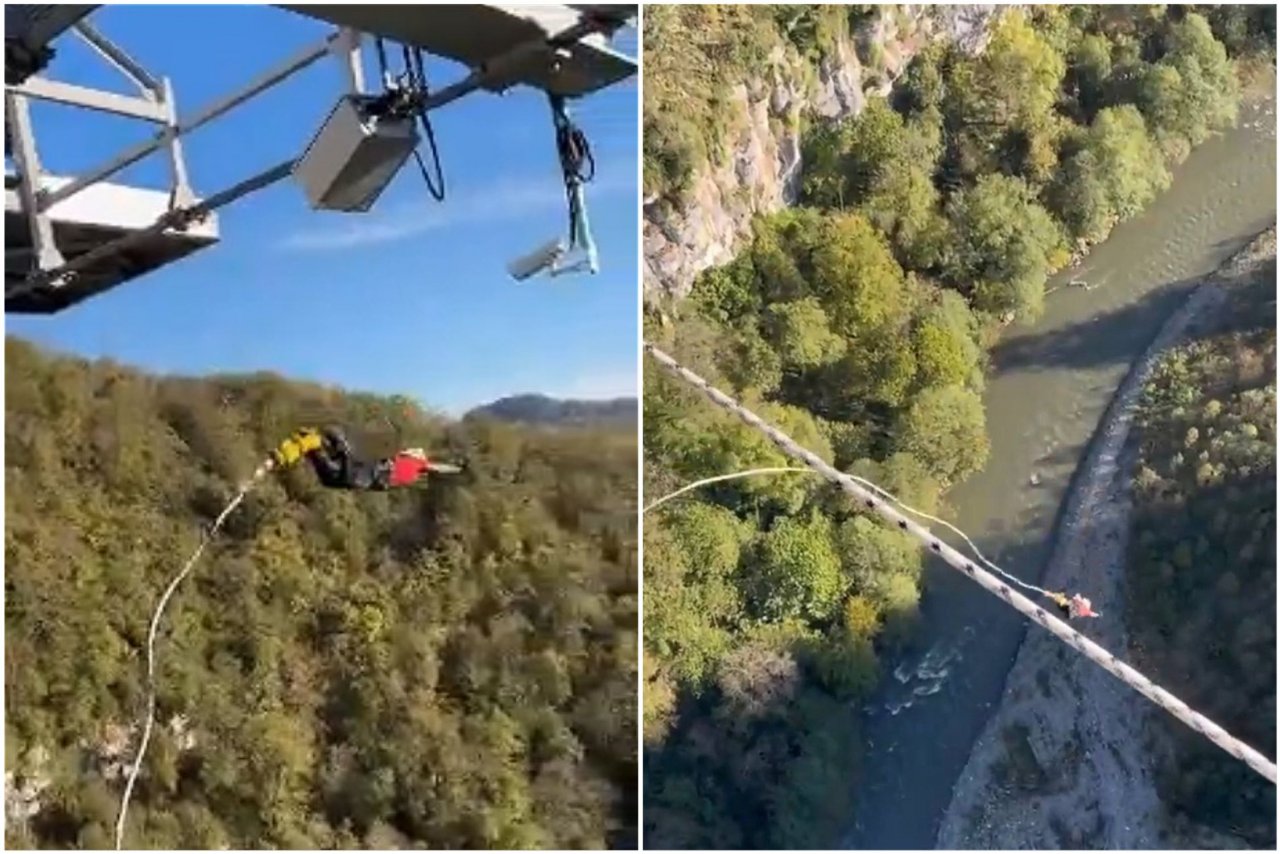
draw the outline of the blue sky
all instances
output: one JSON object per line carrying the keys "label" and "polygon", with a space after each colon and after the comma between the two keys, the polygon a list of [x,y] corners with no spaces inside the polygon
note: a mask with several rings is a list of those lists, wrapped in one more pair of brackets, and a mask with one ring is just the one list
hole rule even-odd
{"label": "blue sky", "polygon": [[[586,195],[603,268],[600,274],[513,282],[505,275],[505,262],[567,231],[567,213],[545,95],[522,86],[501,97],[481,91],[432,113],[449,194],[443,204],[431,200],[412,161],[368,214],[311,212],[299,187],[287,180],[220,211],[221,243],[50,317],[6,316],[7,331],[56,349],[117,359],[155,372],[188,374],[265,370],[360,390],[411,395],[430,408],[456,413],[507,394],[530,392],[589,398],[635,394],[637,346],[637,83],[634,79],[579,101],[574,115],[593,143],[598,175]],[[327,26],[276,8],[241,6],[121,6],[101,8],[91,20],[152,73],[172,78],[181,115],[188,115],[324,36]],[[187,161],[197,194],[209,195],[301,151],[337,99],[343,82],[335,61],[325,59],[186,138]],[[96,165],[148,135],[147,124],[51,105],[32,105],[40,156],[47,171],[65,175]],[[48,76],[62,81],[129,91],[129,86],[74,37],[64,38]],[[163,155],[156,155],[112,180],[162,188],[167,176]],[[427,71],[435,88],[462,78],[465,68],[434,60]],[[627,31],[614,44],[634,56],[635,33]],[[366,46],[366,79],[375,84],[374,50]]]}

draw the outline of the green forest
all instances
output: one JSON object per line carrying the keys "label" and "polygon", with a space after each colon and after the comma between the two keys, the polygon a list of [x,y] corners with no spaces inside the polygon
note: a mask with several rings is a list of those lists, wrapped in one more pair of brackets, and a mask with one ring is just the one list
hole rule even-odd
{"label": "green forest", "polygon": [[[112,363],[53,355],[12,337],[6,341],[6,669],[7,843],[9,847],[111,848],[125,765],[133,760],[145,697],[145,644],[148,622],[161,591],[239,484],[279,441],[299,425],[342,424],[365,455],[386,454],[409,444],[471,464],[467,475],[390,493],[343,493],[322,489],[306,466],[273,475],[249,495],[171,603],[159,639],[157,726],[129,813],[125,848],[633,848],[637,837],[637,699],[636,437],[633,426],[538,429],[479,419],[449,422],[402,398],[350,393],[270,375],[161,378]],[[27,821],[13,809],[18,792],[31,793]]]}
{"label": "green forest", "polygon": [[[801,115],[803,170],[799,205],[754,221],[752,238],[732,263],[703,273],[682,302],[652,297],[645,313],[647,337],[841,469],[873,479],[918,509],[936,513],[948,489],[982,467],[990,451],[981,396],[988,352],[1006,323],[1035,321],[1044,306],[1046,280],[1169,186],[1171,168],[1211,134],[1232,126],[1251,69],[1274,59],[1274,7],[1054,7],[1008,11],[978,57],[933,44],[916,55],[887,99],[870,98],[860,116],[829,124]],[[880,680],[879,656],[910,636],[918,602],[921,555],[907,536],[883,526],[813,477],[788,475],[728,482],[663,506],[645,519],[645,840],[663,849],[828,847],[846,830],[856,793],[860,737],[855,709]],[[704,169],[726,159],[738,120],[731,91],[746,79],[767,80],[779,49],[809,71],[873,14],[900,14],[861,6],[655,6],[645,17],[645,189],[653,204],[678,208]],[[645,367],[645,495],[655,498],[701,477],[786,462],[771,444],[649,363]],[[875,69],[875,45],[857,44],[862,65]]]}
{"label": "green forest", "polygon": [[[1134,485],[1135,511],[1131,527],[1126,620],[1140,665],[1159,682],[1257,749],[1272,756],[1276,737],[1276,335],[1275,326],[1276,272],[1273,248],[1270,262],[1246,285],[1238,286],[1217,327],[1164,355],[1145,388],[1138,422],[1141,434]],[[1245,838],[1254,848],[1275,849],[1275,787],[1192,731],[1163,716],[1159,722],[1175,746],[1158,777],[1162,800],[1172,808],[1175,831],[1188,821]]]}

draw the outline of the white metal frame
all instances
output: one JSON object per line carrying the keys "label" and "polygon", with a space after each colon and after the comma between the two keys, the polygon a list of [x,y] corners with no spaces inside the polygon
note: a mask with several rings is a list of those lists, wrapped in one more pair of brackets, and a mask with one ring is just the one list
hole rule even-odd
{"label": "white metal frame", "polygon": [[[6,85],[6,113],[13,140],[20,199],[30,225],[36,268],[25,281],[6,288],[6,301],[47,286],[62,287],[84,268],[169,230],[181,230],[220,207],[289,176],[297,160],[292,158],[198,202],[190,184],[180,139],[330,54],[342,65],[350,95],[365,93],[360,31],[340,26],[318,44],[307,48],[239,90],[216,101],[185,120],[178,117],[171,81],[152,76],[126,53],[83,20],[74,24],[75,33],[140,89],[140,96],[127,96],[62,83],[34,75],[19,85]],[[163,147],[170,162],[169,211],[150,226],[102,244],[68,261],[55,245],[50,207],[144,159]],[[45,188],[28,107],[29,99],[50,101],[140,119],[162,127],[154,138],[133,147],[60,186]],[[594,33],[615,29],[618,23],[591,6],[583,6],[578,21],[562,31],[524,42],[472,69],[464,78],[429,95],[422,106],[424,110],[436,109],[499,80],[548,46],[558,51]]]}
{"label": "white metal frame", "polygon": [[[122,49],[83,20],[73,25],[73,32],[140,90],[138,96],[132,96],[64,83],[35,74],[19,85],[5,85],[6,112],[17,170],[18,192],[30,225],[36,268],[26,282],[6,290],[6,300],[46,285],[60,286],[89,264],[150,234],[183,225],[180,213],[199,207],[191,183],[180,139],[313,64],[326,55],[334,56],[343,67],[351,93],[365,91],[360,52],[361,35],[354,30],[340,29],[240,89],[212,103],[185,120],[179,118],[171,80],[153,77]],[[55,243],[50,208],[91,186],[104,181],[163,148],[169,163],[169,215],[144,232],[128,235],[67,262]],[[40,164],[28,101],[40,100],[133,118],[161,126],[155,137],[132,147],[54,189],[44,187],[46,175]]]}

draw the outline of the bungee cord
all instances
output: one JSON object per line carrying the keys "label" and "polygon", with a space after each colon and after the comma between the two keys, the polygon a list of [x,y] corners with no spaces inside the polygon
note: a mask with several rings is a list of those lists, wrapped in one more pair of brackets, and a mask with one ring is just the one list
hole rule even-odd
{"label": "bungee cord", "polygon": [[966,534],[957,527],[946,521],[910,506],[891,493],[868,480],[851,474],[846,474],[850,479],[891,501],[904,510],[916,516],[943,526],[957,535],[966,543],[980,562],[1005,579],[1024,589],[1051,598],[1061,595],[1047,590],[1025,581],[1003,569],[986,557]]}
{"label": "bungee cord", "polygon": [[642,512],[646,513],[669,501],[689,492],[709,484],[764,474],[772,474],[792,472],[797,473],[814,474],[809,468],[789,467],[765,467],[742,471],[735,473],[705,478],[694,482],[672,492],[646,506]]}
{"label": "bungee cord", "polygon": [[182,582],[192,570],[208,544],[217,533],[225,521],[263,477],[274,468],[274,462],[268,459],[255,472],[204,533],[196,549],[177,574],[172,579],[162,595],[151,618],[147,641],[147,701],[144,727],[136,758],[127,778],[115,829],[115,849],[121,850],[125,824],[133,790],[148,748],[154,723],[156,704],[155,675],[155,643],[161,619],[168,602]]}
{"label": "bungee cord", "polygon": [[860,479],[841,472],[695,373],[649,342],[645,342],[645,351],[667,371],[705,394],[712,402],[763,434],[785,455],[802,462],[904,532],[911,534],[946,562],[1096,664],[1274,784],[1277,779],[1276,765],[1262,753],[1238,739],[1121,659],[975,564],[954,548],[938,539],[931,531],[899,512],[893,503],[881,500],[883,491],[868,489]]}
{"label": "bungee cord", "polygon": [[[1019,587],[1055,600],[1063,594],[1050,591],[1023,580],[1005,570],[987,558],[964,532],[950,523],[911,506],[893,494],[874,483],[858,476],[846,473],[845,476],[892,502],[902,509],[918,517],[942,525],[960,537],[969,547],[980,562],[999,575]],[[765,474],[796,473],[818,474],[813,469],[782,466],[757,468],[705,478],[689,484],[668,494],[646,506],[642,512],[646,513],[686,493],[710,484]]]}

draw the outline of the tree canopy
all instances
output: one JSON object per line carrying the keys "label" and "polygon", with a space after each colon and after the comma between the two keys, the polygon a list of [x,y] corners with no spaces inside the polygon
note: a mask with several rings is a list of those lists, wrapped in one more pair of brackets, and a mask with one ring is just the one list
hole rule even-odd
{"label": "tree canopy", "polygon": [[157,727],[130,810],[124,845],[145,848],[564,847],[634,846],[636,826],[636,442],[630,427],[536,430],[483,420],[451,423],[398,399],[343,392],[265,375],[189,379],[151,376],[113,363],[51,355],[12,337],[6,343],[6,770],[34,796],[29,820],[9,813],[6,842],[17,847],[110,847],[125,768],[137,747],[147,625],[160,592],[239,483],[286,434],[300,425],[343,424],[365,455],[412,444],[469,458],[473,474],[418,490],[356,495],[323,490],[303,467],[264,480],[231,518],[172,602],[159,636]]}
{"label": "tree canopy", "polygon": [[[1270,260],[1232,293],[1227,307],[1208,334],[1166,352],[1150,376],[1138,414],[1139,440],[1133,485],[1135,500],[1127,567],[1126,622],[1142,666],[1162,684],[1238,736],[1267,753],[1276,736],[1276,558],[1275,423],[1276,409],[1275,264],[1273,231]],[[1159,725],[1174,747],[1161,755],[1157,784],[1173,815],[1244,838],[1255,848],[1276,847],[1274,787],[1190,730],[1161,717]]]}
{"label": "tree canopy", "polygon": [[[1042,310],[1048,278],[1153,200],[1170,182],[1170,167],[1209,134],[1230,126],[1240,96],[1235,58],[1274,51],[1274,15],[1226,8],[1075,6],[1012,9],[996,18],[990,44],[976,56],[939,42],[918,50],[886,100],[870,96],[858,115],[772,125],[780,138],[802,127],[799,204],[752,222],[750,239],[732,262],[700,275],[686,301],[650,306],[645,336],[839,468],[873,480],[925,512],[938,512],[946,490],[982,468],[990,449],[981,397],[988,347],[1011,320],[1033,321]],[[669,848],[827,847],[844,831],[857,790],[858,720],[847,707],[876,689],[880,655],[909,637],[916,617],[922,556],[912,539],[868,516],[817,478],[787,475],[724,482],[665,505],[645,521],[645,840]],[[884,29],[860,26],[898,13],[881,7],[663,6],[646,11],[645,109],[661,132],[645,136],[645,189],[665,204],[679,205],[695,174],[730,153],[742,101],[786,83],[790,95],[830,72],[845,39],[870,77]],[[786,462],[773,445],[650,363],[645,366],[645,494],[657,497],[695,479]],[[1198,475],[1207,481],[1222,474],[1212,465]],[[1208,797],[1207,782],[1186,797]]]}

